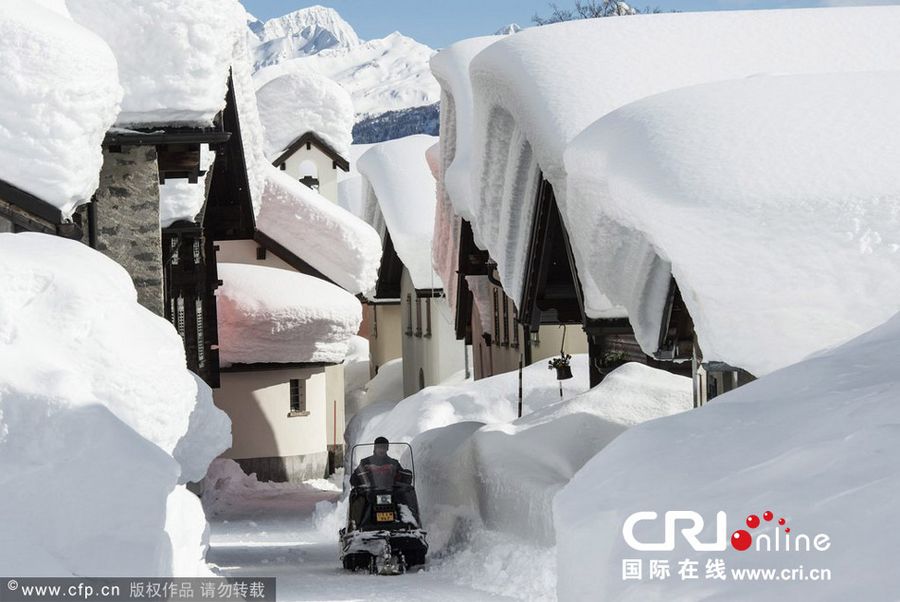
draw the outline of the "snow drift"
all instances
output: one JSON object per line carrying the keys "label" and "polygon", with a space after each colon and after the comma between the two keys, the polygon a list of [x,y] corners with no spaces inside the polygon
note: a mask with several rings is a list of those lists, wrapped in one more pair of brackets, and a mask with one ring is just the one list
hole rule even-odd
{"label": "snow drift", "polygon": [[[195,478],[230,441],[227,420],[208,404],[212,392],[186,369],[182,341],[170,324],[136,303],[136,291],[123,267],[79,242],[38,234],[1,234],[0,245],[0,366],[0,483],[0,515],[5,523],[0,540],[0,564],[13,575],[194,575],[200,570],[205,522],[180,492],[179,478]],[[190,427],[195,410],[207,416],[202,433]]]}
{"label": "snow drift", "polygon": [[57,207],[69,218],[78,205],[88,202],[98,185],[102,163],[101,142],[118,115],[122,92],[118,78],[116,60],[108,45],[96,35],[57,12],[26,2],[2,2],[0,6],[0,54],[4,61],[4,77],[0,79],[0,179],[28,192]]}
{"label": "snow drift", "polygon": [[361,305],[355,297],[331,283],[300,273],[265,266],[223,263],[217,267],[223,284],[218,290],[217,299],[221,360],[223,364],[284,362],[293,363],[317,362],[340,363],[345,357],[350,340],[358,331],[362,318]]}
{"label": "snow drift", "polygon": [[[900,317],[896,316],[883,325],[839,347],[769,375],[722,396],[700,410],[631,428],[590,461],[555,499],[554,516],[557,532],[560,600],[581,600],[587,597],[630,600],[761,599],[888,599],[896,593],[896,546],[890,535],[900,529],[896,506],[900,477],[897,467],[900,382],[895,366],[900,359]],[[712,541],[716,511],[727,512],[727,534],[744,527],[744,517],[769,510],[784,518],[793,535],[826,533],[832,541],[828,551],[747,551],[696,552],[679,538],[673,552],[639,553],[626,545],[621,535],[624,519],[634,511],[664,511],[689,508],[705,517],[706,529],[698,535],[702,541]],[[747,582],[703,579],[704,565],[708,558],[723,558],[728,571],[734,568],[826,568],[832,571],[831,581],[789,580]],[[673,578],[665,581],[622,581],[622,558],[666,558],[673,567],[687,556],[700,561],[700,581],[680,581],[673,568]],[[657,523],[651,533],[638,531],[646,540],[661,539]],[[763,521],[758,532],[773,535],[777,525]],[[865,509],[865,520],[859,520],[860,509]]]}

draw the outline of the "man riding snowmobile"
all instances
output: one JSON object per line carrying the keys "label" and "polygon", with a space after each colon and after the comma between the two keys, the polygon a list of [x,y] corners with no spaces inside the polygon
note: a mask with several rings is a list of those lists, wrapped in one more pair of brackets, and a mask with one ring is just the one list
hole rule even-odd
{"label": "man riding snowmobile", "polygon": [[[426,535],[421,526],[412,470],[404,469],[400,462],[388,455],[390,444],[386,438],[375,438],[373,454],[362,459],[351,475],[347,527],[340,530],[343,566],[348,569],[366,568],[372,573],[395,574],[404,572],[407,567],[423,564],[427,550]],[[356,448],[368,446],[361,444],[351,449],[351,458]]]}

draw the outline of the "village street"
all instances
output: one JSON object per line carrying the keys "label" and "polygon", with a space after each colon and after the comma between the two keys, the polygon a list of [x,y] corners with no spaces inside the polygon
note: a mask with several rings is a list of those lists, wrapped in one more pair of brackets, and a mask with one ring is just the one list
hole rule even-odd
{"label": "village street", "polygon": [[440,600],[453,601],[510,600],[453,583],[453,572],[441,568],[440,561],[432,560],[426,568],[398,576],[374,576],[363,572],[349,573],[341,568],[339,557],[336,514],[325,513],[326,520],[319,522],[315,520],[316,503],[337,501],[341,494],[328,481],[320,481],[328,489],[318,489],[305,485],[285,486],[247,497],[210,519],[211,544],[207,559],[215,571],[224,576],[277,577],[277,594],[279,602],[339,600],[409,601]]}

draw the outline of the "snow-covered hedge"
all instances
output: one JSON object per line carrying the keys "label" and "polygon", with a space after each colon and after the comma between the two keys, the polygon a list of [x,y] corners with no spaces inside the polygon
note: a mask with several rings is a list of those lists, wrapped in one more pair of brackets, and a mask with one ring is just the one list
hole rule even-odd
{"label": "snow-covered hedge", "polygon": [[0,234],[0,410],[0,566],[13,575],[192,575],[202,571],[204,520],[198,501],[178,483],[202,474],[211,460],[230,445],[229,422],[212,406],[210,389],[186,369],[182,340],[169,323],[137,304],[135,290],[124,268],[79,242],[38,234]]}
{"label": "snow-covered hedge", "polygon": [[[900,359],[900,315],[883,325],[839,347],[769,375],[725,395],[697,411],[644,424],[627,431],[583,467],[555,499],[554,518],[557,532],[560,600],[608,599],[625,600],[767,599],[800,600],[890,599],[896,592],[897,547],[892,535],[900,531],[900,517],[896,510],[900,479],[897,457],[900,453],[900,377],[896,368]],[[662,515],[668,510],[693,510],[704,518],[703,542],[714,541],[716,512],[727,512],[727,538],[737,529],[748,529],[744,518],[770,511],[784,518],[793,538],[790,551],[782,539],[780,552],[736,551],[727,542],[725,551],[696,552],[679,536],[673,552],[635,552],[621,536],[625,519],[636,511],[656,511],[661,518],[646,523],[647,531],[636,531],[643,541],[662,541]],[[830,581],[797,580],[747,581],[703,579],[707,559],[723,558],[727,570],[744,568],[830,569]],[[827,551],[794,549],[801,533],[812,538],[822,532],[831,538]],[[644,579],[640,581],[622,579],[622,558],[644,559]],[[668,560],[673,574],[668,580],[647,580],[648,559]],[[681,580],[677,574],[679,560],[699,560],[700,580]],[[747,531],[772,538],[779,525],[762,520],[760,528]]]}

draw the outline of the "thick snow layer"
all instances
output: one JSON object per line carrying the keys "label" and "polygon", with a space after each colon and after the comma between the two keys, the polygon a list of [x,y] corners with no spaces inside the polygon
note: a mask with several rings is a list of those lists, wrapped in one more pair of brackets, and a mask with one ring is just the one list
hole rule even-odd
{"label": "thick snow layer", "polygon": [[376,229],[381,217],[390,236],[397,254],[409,273],[416,289],[442,288],[441,281],[432,268],[432,237],[434,232],[436,195],[435,180],[426,158],[426,152],[437,140],[434,136],[414,135],[373,145],[358,161],[358,169],[367,181],[366,218]]}
{"label": "thick snow layer", "polygon": [[367,397],[367,403],[376,403],[388,401],[398,402],[403,399],[403,358],[397,358],[386,362],[380,366],[378,372],[368,383],[366,387]]}
{"label": "thick snow layer", "polygon": [[258,87],[283,74],[298,70],[304,72],[312,71],[320,73],[340,83],[352,96],[357,119],[394,110],[433,104],[440,99],[440,87],[429,71],[428,61],[434,52],[431,48],[395,31],[384,38],[373,40],[351,47],[336,47],[323,50],[311,56],[303,56],[261,69],[254,76]]}
{"label": "thick snow layer", "polygon": [[43,234],[0,234],[0,366],[0,464],[0,516],[5,517],[0,543],[0,563],[15,575],[192,575],[199,565],[181,566],[181,557],[202,557],[201,540],[191,537],[174,541],[166,532],[171,521],[193,522],[194,533],[204,530],[202,516],[167,516],[167,502],[181,475],[201,475],[220,447],[213,442],[228,436],[227,419],[205,420],[202,433],[191,426],[193,412],[204,409],[211,392],[186,369],[182,341],[170,324],[137,304],[136,292],[124,268],[79,242]]}
{"label": "thick snow layer", "polygon": [[361,41],[352,27],[333,9],[320,6],[312,6],[260,23],[256,20],[250,27],[255,29],[261,43],[253,49],[254,61],[254,70],[298,57],[315,54],[327,48],[359,46]]}
{"label": "thick snow layer", "polygon": [[0,54],[3,58],[4,74],[0,81],[0,179],[28,192],[61,209],[68,218],[76,206],[89,201],[98,185],[102,161],[101,143],[106,132],[116,119],[122,94],[118,79],[116,60],[108,45],[99,37],[68,19],[65,15],[40,5],[23,2],[2,2],[0,6]]}
{"label": "thick snow layer", "polygon": [[[557,531],[560,600],[605,599],[649,600],[742,599],[889,599],[895,594],[897,551],[890,534],[900,530],[896,501],[900,480],[897,467],[900,383],[896,366],[900,358],[900,318],[894,317],[887,323],[835,349],[769,375],[725,395],[699,410],[638,426],[623,435],[590,461],[556,498],[554,514]],[[700,513],[706,525],[700,541],[712,542],[717,511],[727,512],[727,539],[736,529],[747,529],[744,517],[770,510],[792,530],[792,548],[770,553],[753,548],[740,552],[727,545],[725,551],[695,552],[680,536],[673,552],[637,552],[626,545],[622,536],[623,521],[634,511],[657,511],[661,519],[634,531],[643,541],[662,540],[662,513],[669,510],[690,510]],[[822,568],[831,570],[830,581],[788,580],[745,582],[702,578],[708,558],[723,558],[727,571],[743,568]],[[670,560],[672,579],[661,581],[622,581],[622,558],[648,558]],[[801,533],[813,538],[819,532],[831,537],[828,551],[794,551]],[[700,562],[701,581],[677,579],[677,562],[687,557]],[[764,521],[758,530],[749,529],[758,543],[763,533],[772,538],[778,526]],[[867,519],[856,520],[862,508]]]}
{"label": "thick snow layer", "polygon": [[[479,53],[471,63],[475,128],[471,165],[480,167],[472,173],[475,188],[473,228],[477,243],[485,245],[498,265],[501,279],[514,301],[520,298],[524,257],[522,245],[530,233],[531,205],[539,169],[553,186],[558,202],[565,207],[566,181],[563,154],[569,142],[587,126],[617,108],[647,96],[685,86],[770,73],[838,72],[878,70],[900,65],[899,7],[881,7],[743,11],[641,15],[620,19],[589,19],[533,28],[502,39]],[[619,310],[588,282],[584,283],[590,316],[615,315]],[[607,48],[615,48],[615,56],[603,61],[596,53],[598,39]],[[564,215],[567,227],[573,226]]]}
{"label": "thick snow layer", "polygon": [[223,364],[246,363],[339,363],[344,359],[350,339],[358,330],[362,319],[360,302],[352,295],[332,284],[304,274],[265,266],[219,263],[219,277],[224,281],[217,294],[219,325],[220,356]]}
{"label": "thick snow layer", "polygon": [[118,123],[122,125],[211,125],[216,114],[224,108],[227,76],[235,39],[244,37],[244,10],[236,0],[130,0],[124,3],[119,0],[67,0],[67,5],[75,21],[95,32],[109,44],[116,56],[120,80],[125,91]]}
{"label": "thick snow layer", "polygon": [[[604,117],[578,137],[566,154],[569,188],[565,212],[582,282],[590,280],[612,300],[626,307],[645,353],[655,352],[670,266],[693,320],[705,361],[723,361],[760,375],[795,362],[817,350],[837,344],[880,324],[900,309],[900,242],[900,146],[892,132],[900,130],[900,71],[868,73],[758,77],[686,88],[640,100]],[[624,257],[656,268],[649,276],[663,283],[652,292],[643,288],[648,276],[643,269],[623,269]]]}
{"label": "thick snow layer", "polygon": [[258,89],[256,93],[260,116],[265,132],[265,153],[270,160],[276,159],[292,142],[305,133],[313,132],[334,148],[341,156],[348,157],[351,143],[354,118],[353,104],[350,95],[336,82],[322,75],[313,72],[305,73],[297,71],[275,78]]}
{"label": "thick snow layer", "polygon": [[475,55],[503,37],[496,35],[468,39],[456,43],[434,55],[430,62],[431,70],[442,87],[441,110],[441,141],[444,164],[444,184],[456,213],[464,219],[471,221],[476,217],[473,208],[472,154],[473,150],[472,136],[474,127],[472,86],[469,71],[470,64]]}
{"label": "thick snow layer", "polygon": [[380,237],[368,224],[269,164],[266,168],[266,179],[262,207],[257,220],[258,229],[278,242],[340,286],[354,294],[367,292],[375,286],[382,251]]}

